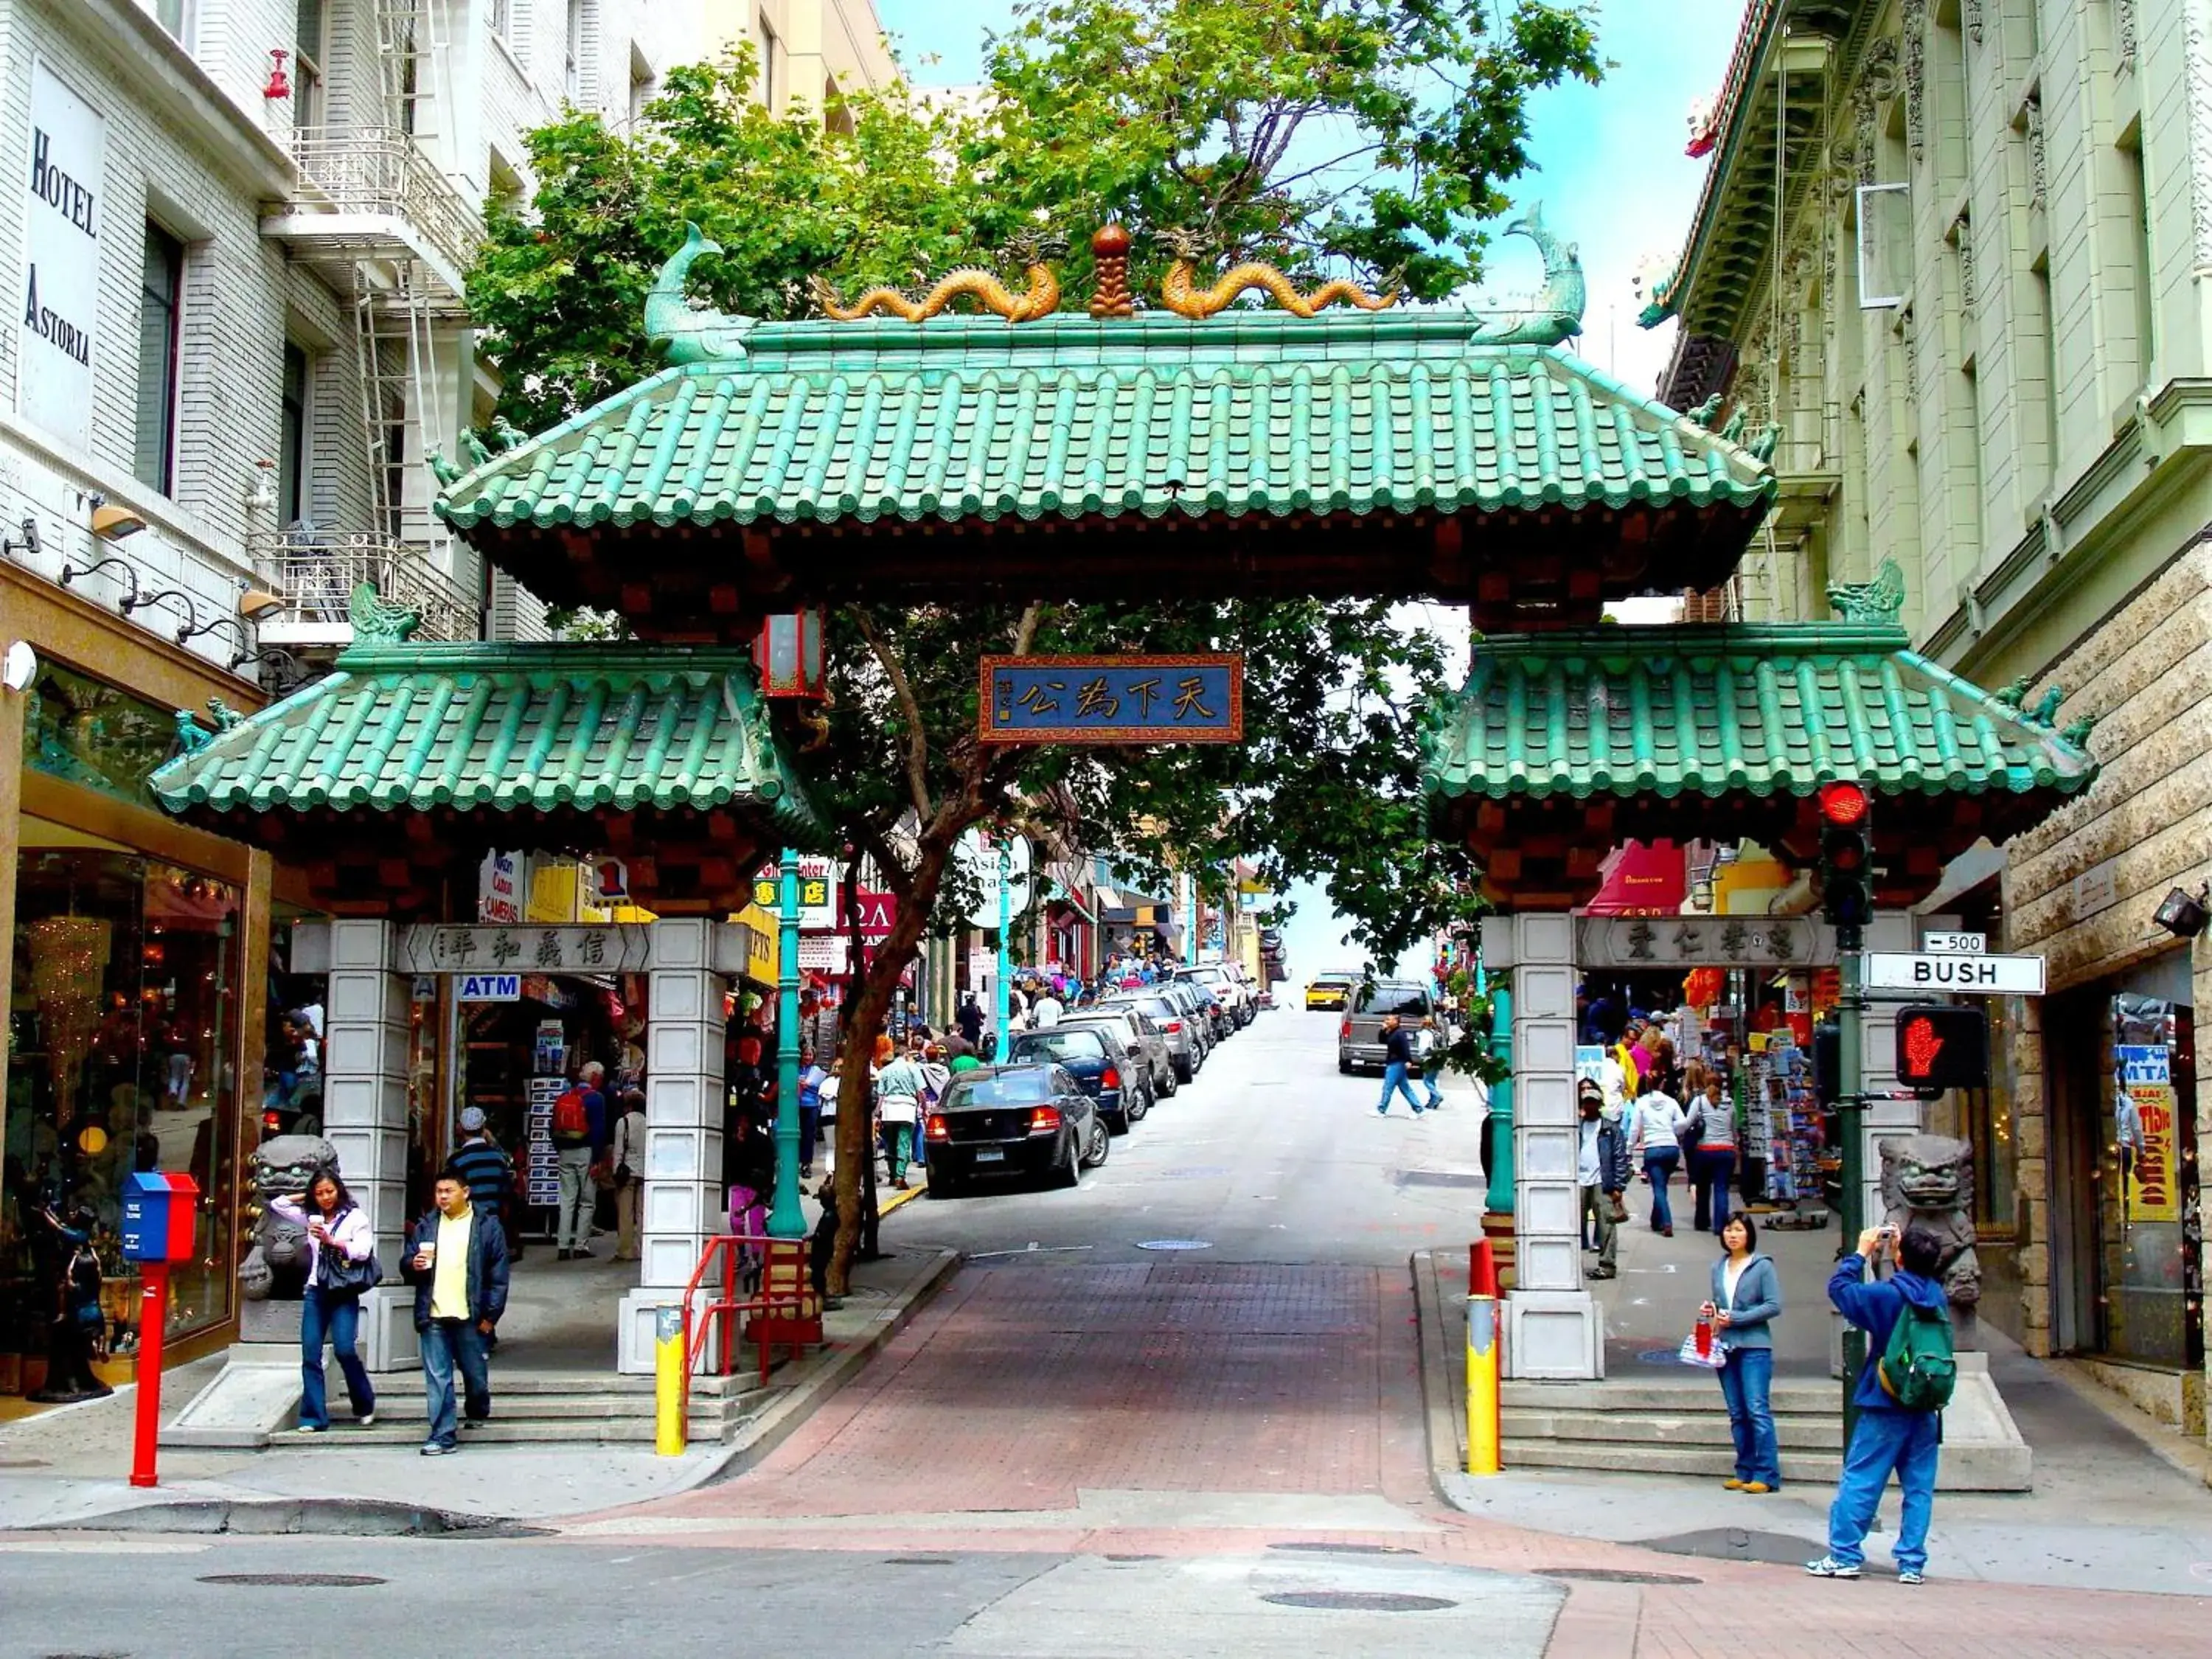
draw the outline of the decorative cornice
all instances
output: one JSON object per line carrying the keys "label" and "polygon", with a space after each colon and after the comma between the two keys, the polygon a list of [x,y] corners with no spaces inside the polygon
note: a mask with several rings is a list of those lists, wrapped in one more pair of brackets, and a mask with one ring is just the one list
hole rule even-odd
{"label": "decorative cornice", "polygon": [[2197,276],[2212,275],[2212,0],[2185,0],[2183,26],[2193,231],[2193,267]]}
{"label": "decorative cornice", "polygon": [[1848,143],[1848,155],[1856,162],[1857,182],[1863,185],[1875,183],[1877,150],[1875,137],[1878,106],[1896,96],[1899,86],[1898,40],[1887,35],[1870,46],[1862,62],[1859,75],[1850,97],[1856,118]]}
{"label": "decorative cornice", "polygon": [[2044,120],[2039,90],[2028,94],[2023,107],[2026,137],[2029,152],[2030,174],[2030,208],[2039,210],[2045,207],[2047,198],[2047,173]]}
{"label": "decorative cornice", "polygon": [[1961,210],[1951,226],[1949,238],[1956,252],[1960,268],[1962,306],[1970,313],[1975,307],[1978,298],[1970,210]]}
{"label": "decorative cornice", "polygon": [[2132,67],[2136,60],[2137,49],[2138,25],[2135,0],[2114,0],[2113,13],[2116,55],[2121,65]]}
{"label": "decorative cornice", "polygon": [[1984,11],[1983,0],[1963,0],[1962,10],[1967,35],[1977,46],[1984,41]]}
{"label": "decorative cornice", "polygon": [[1926,55],[1927,0],[1904,0],[1901,15],[1903,43],[1903,74],[1906,102],[1906,124],[1911,160],[1917,165],[1924,156],[1926,118]]}

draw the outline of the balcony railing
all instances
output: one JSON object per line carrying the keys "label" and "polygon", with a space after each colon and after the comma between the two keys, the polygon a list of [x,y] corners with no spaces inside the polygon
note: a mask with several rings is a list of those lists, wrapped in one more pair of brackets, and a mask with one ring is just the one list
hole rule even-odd
{"label": "balcony railing", "polygon": [[350,640],[349,598],[356,586],[366,580],[387,601],[415,611],[421,619],[415,638],[433,641],[470,641],[479,637],[481,612],[477,601],[432,562],[426,549],[372,532],[350,532],[301,529],[267,537],[254,546],[255,565],[271,591],[287,601],[288,609],[268,618],[259,630],[265,643],[299,646],[348,643]]}
{"label": "balcony railing", "polygon": [[426,246],[459,274],[469,269],[483,234],[480,222],[459,191],[406,131],[397,128],[349,125],[296,128],[293,136],[293,156],[312,191],[285,205],[286,216],[300,220],[319,216],[385,216],[413,228]]}

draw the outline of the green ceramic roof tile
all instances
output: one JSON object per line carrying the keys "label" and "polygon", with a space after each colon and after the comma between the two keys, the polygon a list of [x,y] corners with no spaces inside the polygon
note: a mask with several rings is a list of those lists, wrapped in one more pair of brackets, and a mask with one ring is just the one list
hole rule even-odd
{"label": "green ceramic roof tile", "polygon": [[821,828],[772,734],[746,651],[676,646],[431,644],[357,645],[340,658],[337,671],[159,768],[150,783],[171,811],[489,810],[500,812],[738,807],[769,816],[793,839],[817,841]]}
{"label": "green ceramic roof tile", "polygon": [[1413,310],[1301,319],[1272,312],[1221,316],[1200,324],[1158,313],[1105,321],[1065,314],[1012,326],[994,318],[941,317],[925,322],[754,324],[738,356],[665,370],[457,479],[436,503],[441,516],[462,531],[486,526],[945,520],[1341,512],[1478,511],[1673,503],[1756,508],[1776,493],[1773,473],[1745,451],[1607,377],[1563,348],[1475,343],[1486,319],[1459,310]]}
{"label": "green ceramic roof tile", "polygon": [[1423,775],[1432,798],[1811,794],[1836,779],[1860,781],[1881,795],[2048,792],[2073,796],[2093,782],[2098,768],[2084,750],[2012,705],[1912,651],[1903,629],[1850,623],[1606,628],[1480,640],[1465,690],[1438,709],[1430,731]]}

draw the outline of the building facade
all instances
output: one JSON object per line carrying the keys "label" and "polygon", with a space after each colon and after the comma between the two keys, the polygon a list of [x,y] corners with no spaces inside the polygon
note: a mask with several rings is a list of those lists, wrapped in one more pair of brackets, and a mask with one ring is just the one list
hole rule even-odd
{"label": "building facade", "polygon": [[[193,1173],[203,1188],[202,1260],[179,1280],[170,1325],[188,1352],[235,1328],[242,1162],[261,1131],[292,1125],[323,1044],[318,984],[289,972],[290,922],[309,913],[301,871],[158,811],[145,780],[177,745],[177,709],[249,713],[352,638],[347,595],[362,580],[420,614],[425,639],[542,635],[543,609],[434,523],[426,457],[486,417],[497,389],[477,362],[461,295],[487,198],[529,187],[523,134],[569,105],[629,119],[669,66],[714,51],[702,5],[640,0],[0,0],[0,145],[16,181],[0,193],[0,276],[12,299],[0,331],[0,647],[13,647],[0,705],[0,963],[10,990],[4,1209],[0,1209],[0,1394],[36,1388],[51,1255],[40,1211],[86,1206],[109,1261],[122,1176],[150,1165]],[[116,1280],[113,1336],[129,1352],[129,1284]]]}
{"label": "building facade", "polygon": [[1711,168],[1680,255],[1655,265],[1646,322],[1679,315],[1681,329],[1662,396],[1767,445],[1783,485],[1778,508],[1734,586],[1700,602],[1750,622],[1823,615],[1829,582],[1870,582],[1893,559],[1917,648],[2087,738],[2102,772],[2092,790],[2006,846],[1963,856],[1920,909],[1990,933],[1991,948],[2044,956],[2051,994],[1993,1003],[1994,1085],[1936,1115],[1975,1145],[1987,1316],[2037,1353],[2081,1354],[2138,1401],[2196,1433],[2203,1430],[2203,1257],[2196,1170],[2209,1152],[2192,1012],[2212,991],[2212,953],[2153,921],[2170,890],[2198,891],[2212,867],[2212,752],[2203,703],[2212,677],[2212,3],[2205,0],[1754,0],[1708,121]]}

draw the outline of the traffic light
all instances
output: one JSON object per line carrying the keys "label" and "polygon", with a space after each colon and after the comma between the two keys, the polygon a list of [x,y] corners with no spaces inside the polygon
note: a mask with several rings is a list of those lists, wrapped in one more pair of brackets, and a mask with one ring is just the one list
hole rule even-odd
{"label": "traffic light", "polygon": [[1894,1068],[1900,1085],[1930,1100],[1954,1088],[1978,1089],[1988,1086],[1989,1041],[1986,1012],[1979,1007],[1955,1005],[1911,1005],[1899,1010],[1896,1018]]}
{"label": "traffic light", "polygon": [[[1824,919],[1838,929],[1862,930],[1872,920],[1870,801],[1867,790],[1856,783],[1838,781],[1822,786],[1817,799],[1821,823],[1820,866]],[[1844,948],[1857,948],[1854,939]]]}

